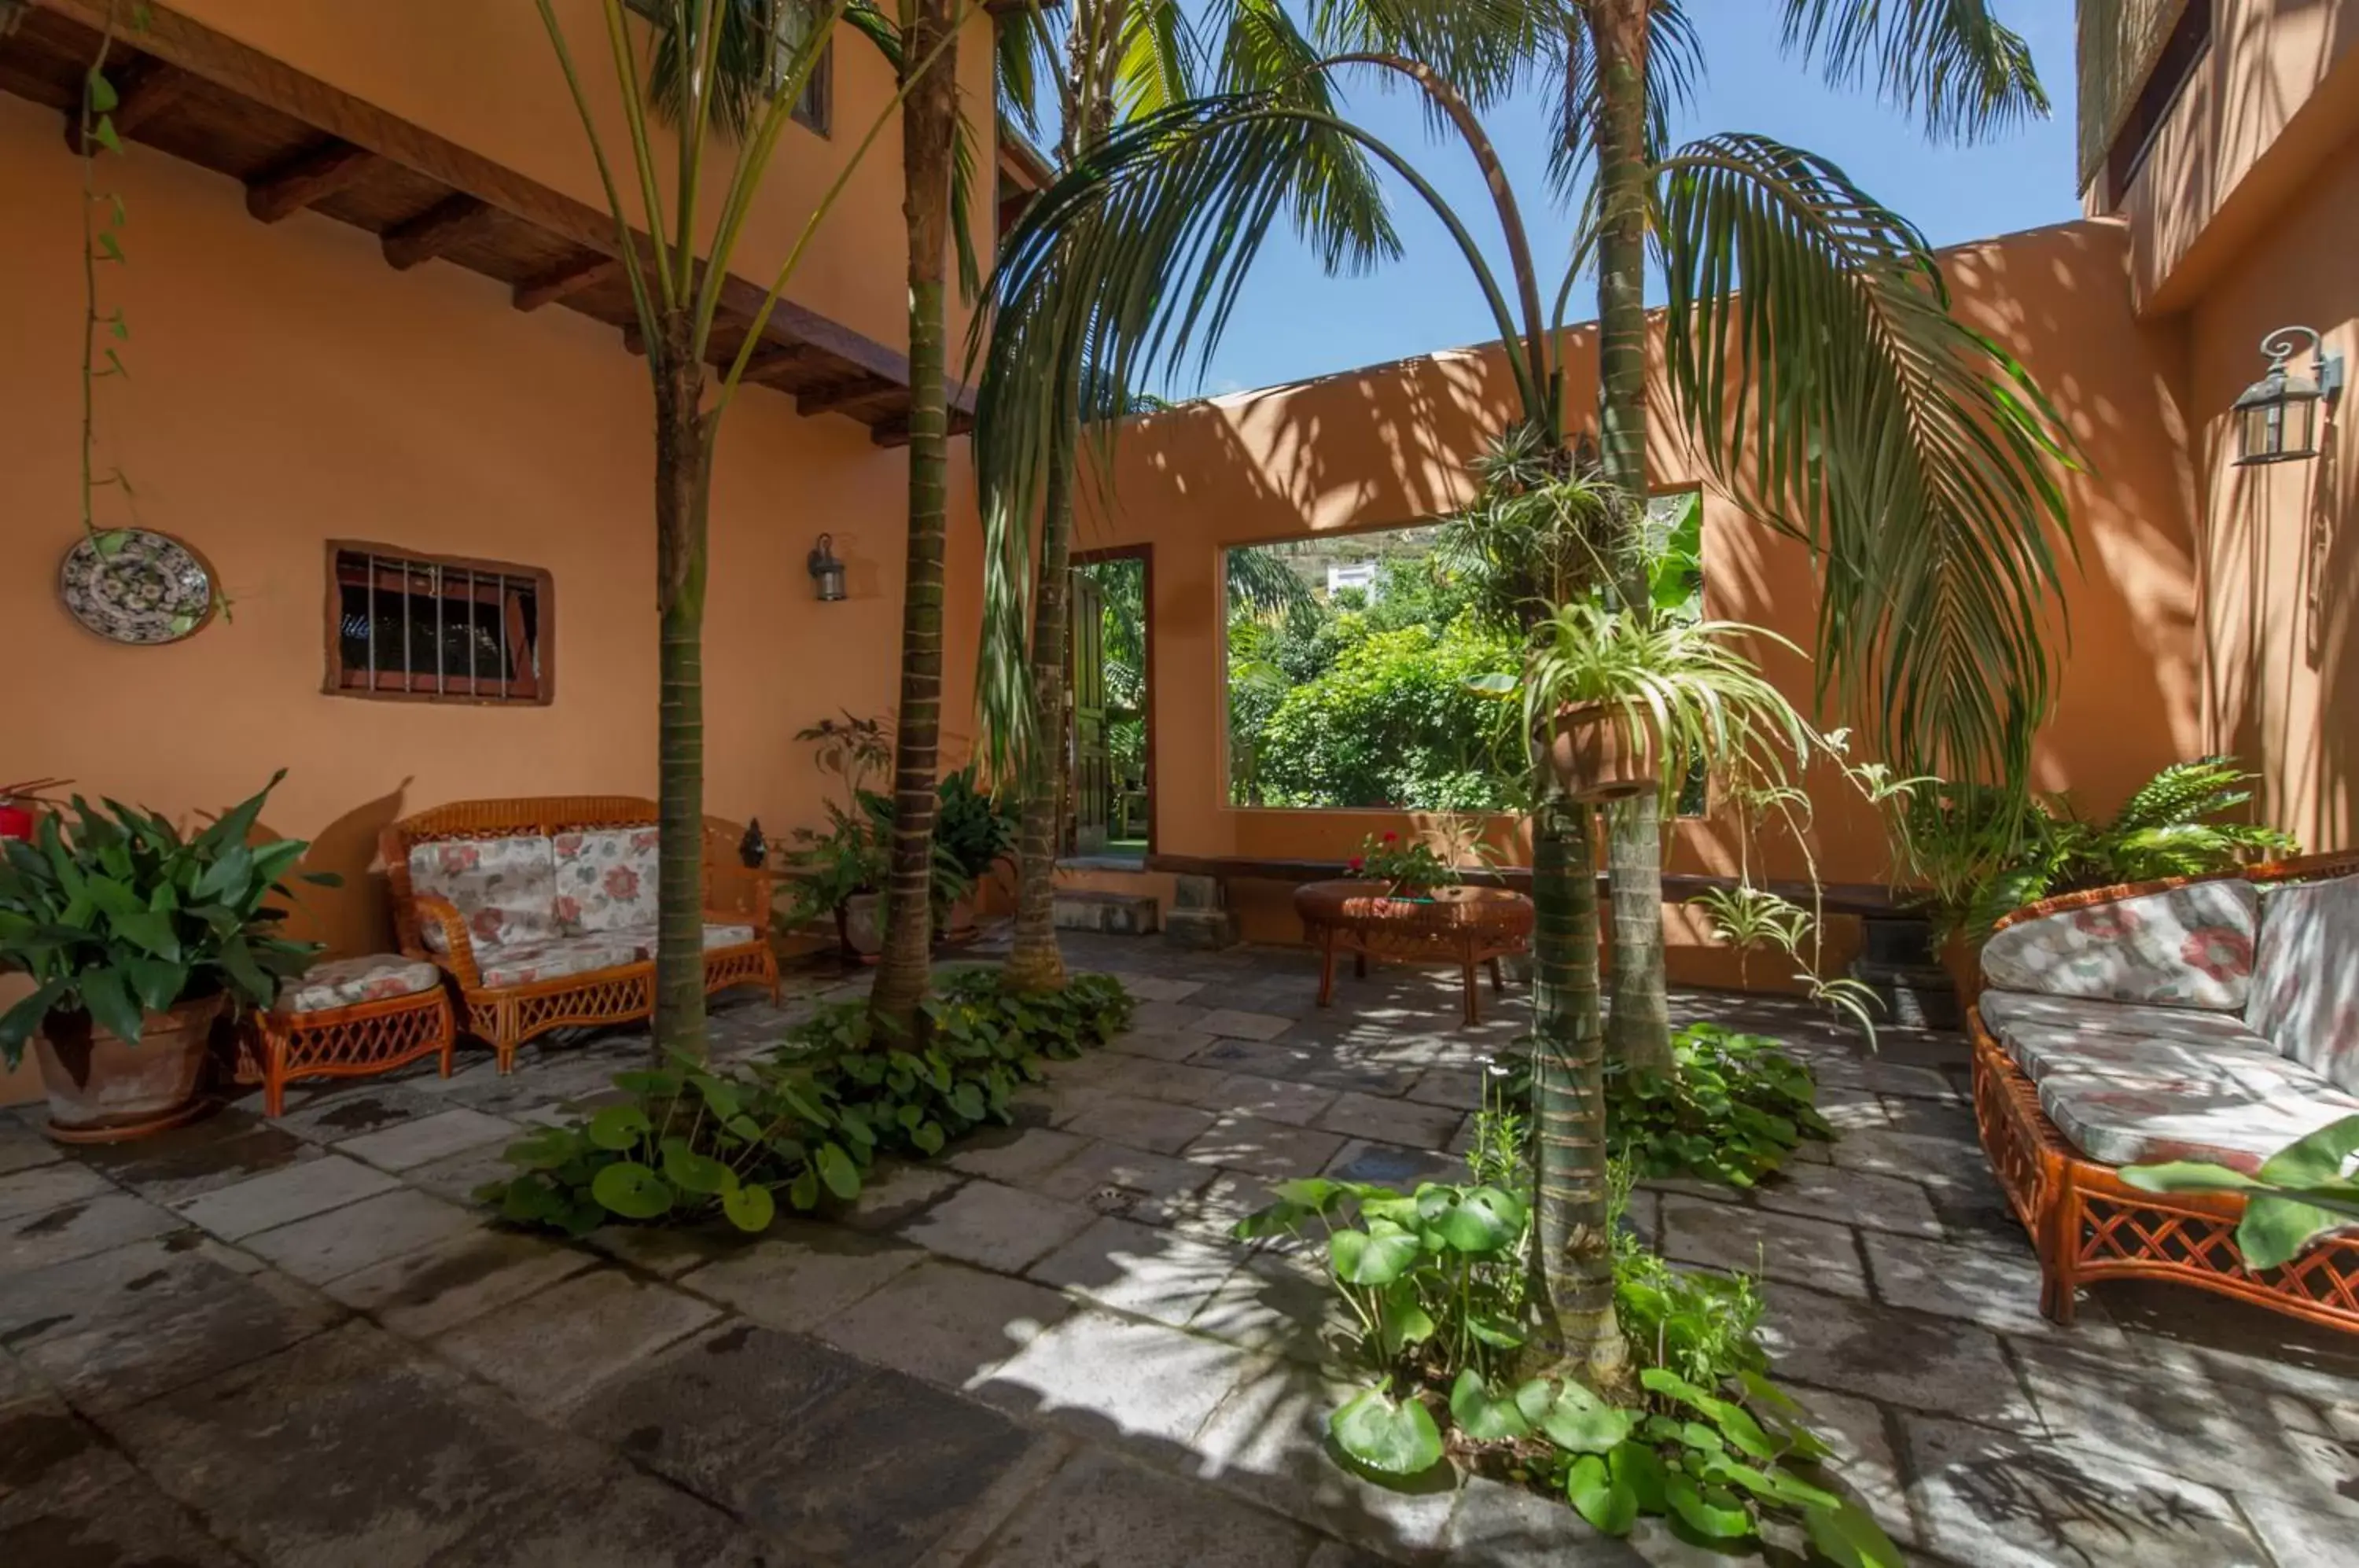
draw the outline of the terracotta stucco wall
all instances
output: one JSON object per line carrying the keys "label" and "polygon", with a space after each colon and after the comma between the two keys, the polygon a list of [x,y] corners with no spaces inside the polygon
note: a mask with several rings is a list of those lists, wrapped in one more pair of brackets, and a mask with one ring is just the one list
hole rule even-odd
{"label": "terracotta stucco wall", "polygon": [[[1090,523],[1086,543],[1153,546],[1158,848],[1168,855],[1341,857],[1368,832],[1407,821],[1387,812],[1240,810],[1226,805],[1220,561],[1225,546],[1428,521],[1465,497],[1467,463],[1511,405],[1512,390],[1495,350],[1478,348],[1196,405],[1140,421],[1122,441],[1110,511]],[[2118,223],[2071,223],[1951,251],[1944,261],[1968,318],[2013,346],[2059,404],[2084,451],[2084,468],[2067,482],[2080,558],[2063,567],[2071,637],[2057,712],[2037,751],[2038,783],[2107,809],[2164,762],[2195,753],[2201,740],[2194,550],[2186,522],[2193,484],[2179,411],[2184,350],[2176,332],[2143,329],[2130,315],[2125,234]],[[1706,491],[1707,613],[1756,623],[1809,647],[1816,598],[1808,552],[1751,519],[1731,497]],[[1869,811],[1829,779],[1813,780],[1821,811],[1807,843],[1827,881],[1875,881],[1886,874],[1882,835]],[[1670,864],[1680,870],[1733,871],[1742,838],[1730,820],[1680,822]],[[1651,446],[1656,485],[1666,489],[1701,483],[1702,467],[1660,420]],[[1282,939],[1294,931],[1281,888],[1246,885],[1238,894],[1251,933]],[[1575,408],[1594,401],[1594,338],[1584,329],[1571,334],[1567,359]],[[1696,952],[1701,936],[1682,919],[1676,973],[1690,978],[1727,977],[1723,960]],[[1807,663],[1768,648],[1764,662],[1792,694],[1808,702],[1811,681]],[[1802,871],[1800,846],[1776,834],[1755,864],[1779,877]]]}
{"label": "terracotta stucco wall", "polygon": [[[305,0],[177,0],[176,11],[603,211],[605,202],[587,140],[537,7],[528,0],[401,0],[397,5],[361,5]],[[798,269],[788,297],[898,352],[906,342],[898,115],[886,123]],[[874,47],[846,26],[835,37],[833,134],[824,138],[796,124],[786,127],[736,251],[734,271],[766,287],[823,193],[891,100],[893,75]],[[639,211],[600,0],[558,0],[555,7],[628,203]],[[984,185],[973,207],[974,245],[987,257],[992,240],[988,150],[993,134],[993,23],[973,0],[959,45],[959,78],[967,117],[976,135]],[[670,137],[657,126],[658,167],[676,168]],[[707,207],[717,204],[725,173],[712,172],[703,182]],[[953,303],[953,344],[963,343],[964,309]]]}
{"label": "terracotta stucco wall", "polygon": [[2359,152],[2350,141],[2210,287],[2189,314],[2194,406],[2201,420],[2205,534],[2205,622],[2210,659],[2207,712],[2214,746],[2253,760],[2265,776],[2267,815],[2316,850],[2359,845],[2359,475],[2347,393],[2325,430],[2315,461],[2240,468],[2229,406],[2267,366],[2257,349],[2263,335],[2291,321],[2312,326],[2351,364],[2359,362]]}
{"label": "terracotta stucco wall", "polygon": [[[233,602],[233,616],[169,648],[121,648],[80,628],[55,599],[56,563],[75,539],[80,334],[79,165],[61,149],[55,115],[0,95],[0,210],[13,218],[0,267],[0,504],[12,564],[0,577],[0,651],[12,676],[0,777],[71,776],[80,788],[184,816],[240,800],[285,766],[266,826],[318,843],[310,864],[347,877],[342,892],[307,894],[306,927],[345,951],[385,941],[384,896],[369,867],[378,827],[404,811],[472,796],[654,790],[656,724],[650,399],[644,369],[608,329],[560,310],[520,315],[493,281],[444,265],[393,273],[369,234],[311,214],[267,227],[247,218],[237,184],[140,147],[108,170],[125,196],[131,263],[104,280],[132,322],[131,380],[101,385],[101,460],[135,476],[138,522],[180,535],[207,555]],[[756,388],[739,400],[723,434],[714,495],[706,666],[709,811],[737,818],[758,814],[774,835],[819,820],[819,780],[792,732],[840,709],[883,713],[896,702],[907,463],[846,419],[799,417],[786,397]],[[502,709],[384,702],[322,695],[324,541],[336,537],[544,567],[555,574],[557,696],[550,707]],[[972,593],[953,595],[948,728],[966,733],[974,619]],[[822,529],[851,563],[851,601],[825,606],[813,600],[803,556]],[[972,583],[976,537],[962,443],[953,477],[952,572]]]}

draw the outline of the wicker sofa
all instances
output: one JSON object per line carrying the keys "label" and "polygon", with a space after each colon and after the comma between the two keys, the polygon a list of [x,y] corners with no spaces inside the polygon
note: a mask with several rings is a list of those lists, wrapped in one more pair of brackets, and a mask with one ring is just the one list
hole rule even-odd
{"label": "wicker sofa", "polygon": [[2041,1312],[2069,1325],[2080,1283],[2112,1277],[2169,1278],[2320,1323],[2359,1330],[2359,1236],[2333,1236],[2277,1270],[2249,1269],[2234,1238],[2245,1201],[2236,1193],[2153,1193],[2123,1182],[2118,1168],[2176,1160],[2207,1160],[2251,1172],[2279,1148],[2359,1110],[2359,855],[2288,862],[2228,876],[2081,892],[2033,905],[2000,921],[1981,957],[1985,987],[1971,1015],[1975,1112],[1984,1149],[2014,1210],[2033,1236],[2043,1276]]}
{"label": "wicker sofa", "polygon": [[[653,1014],[657,865],[656,803],[635,797],[563,797],[454,802],[395,822],[381,835],[401,952],[439,964],[455,984],[462,1002],[461,1028],[494,1045],[501,1073],[511,1071],[516,1048],[538,1034],[563,1027],[603,1026],[647,1018]],[[737,862],[738,825],[707,817],[703,837],[705,989],[758,985],[778,995],[778,969],[768,938],[771,900],[769,875]]]}

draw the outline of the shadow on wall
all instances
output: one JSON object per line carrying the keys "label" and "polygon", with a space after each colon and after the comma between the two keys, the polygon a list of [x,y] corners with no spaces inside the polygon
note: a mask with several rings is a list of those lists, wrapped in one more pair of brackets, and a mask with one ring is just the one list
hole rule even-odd
{"label": "shadow on wall", "polygon": [[[394,944],[389,897],[383,870],[376,864],[381,831],[405,813],[408,790],[413,780],[407,777],[389,792],[347,811],[326,824],[315,835],[299,870],[307,873],[332,873],[342,879],[336,888],[295,884],[296,909],[288,925],[290,936],[325,942],[332,953],[349,954],[392,952]],[[258,831],[265,841],[283,836],[265,828]]]}
{"label": "shadow on wall", "polygon": [[2314,678],[2320,696],[2318,763],[2313,786],[2321,827],[2340,824],[2339,843],[2318,847],[2346,847],[2359,843],[2359,626],[2354,626],[2354,584],[2359,584],[2359,528],[2353,526],[2354,508],[2359,508],[2359,482],[2339,455],[2346,439],[2339,419],[2322,450],[2303,540],[2299,633],[2302,660]]}

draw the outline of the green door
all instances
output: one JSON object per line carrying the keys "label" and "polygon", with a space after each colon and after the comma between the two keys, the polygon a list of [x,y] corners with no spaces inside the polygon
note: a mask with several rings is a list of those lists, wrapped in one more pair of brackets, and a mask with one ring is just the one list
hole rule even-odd
{"label": "green door", "polygon": [[1071,574],[1071,719],[1070,730],[1071,766],[1068,851],[1089,855],[1102,853],[1107,848],[1112,813],[1112,768],[1107,744],[1102,589],[1090,574],[1076,569]]}

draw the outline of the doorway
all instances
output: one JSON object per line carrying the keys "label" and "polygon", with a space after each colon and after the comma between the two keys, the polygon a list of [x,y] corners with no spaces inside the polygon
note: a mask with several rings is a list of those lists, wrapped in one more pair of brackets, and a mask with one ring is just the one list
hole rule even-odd
{"label": "doorway", "polygon": [[1071,709],[1067,731],[1071,766],[1065,852],[1070,856],[1143,864],[1154,848],[1152,567],[1150,546],[1077,554],[1072,569]]}

